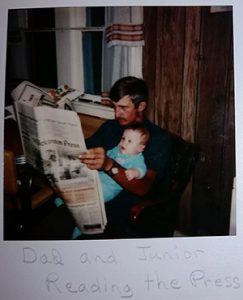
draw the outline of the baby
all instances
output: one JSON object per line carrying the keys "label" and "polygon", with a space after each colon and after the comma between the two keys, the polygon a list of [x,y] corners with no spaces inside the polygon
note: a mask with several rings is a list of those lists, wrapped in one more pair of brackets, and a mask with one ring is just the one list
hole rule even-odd
{"label": "baby", "polygon": [[[107,156],[111,158],[126,169],[125,174],[128,180],[139,179],[145,176],[147,170],[142,152],[143,152],[149,139],[149,131],[146,129],[137,125],[126,128],[123,133],[122,137],[118,145],[112,149],[107,151]],[[117,194],[121,192],[123,188],[114,180],[107,174],[103,171],[100,171],[99,174],[100,178],[105,202],[112,200]]]}
{"label": "baby", "polygon": [[[140,126],[136,125],[128,127],[124,130],[122,137],[118,145],[110,150],[107,151],[107,156],[115,160],[119,164],[125,168],[125,174],[128,180],[137,179],[143,178],[147,172],[147,168],[145,164],[143,155],[142,153],[146,146],[148,142],[150,135],[148,130]],[[99,175],[101,183],[104,199],[105,202],[111,201],[113,198],[121,192],[123,188],[110,176],[103,171],[99,171]],[[75,227],[72,234],[72,239],[76,239],[81,233],[78,227]]]}

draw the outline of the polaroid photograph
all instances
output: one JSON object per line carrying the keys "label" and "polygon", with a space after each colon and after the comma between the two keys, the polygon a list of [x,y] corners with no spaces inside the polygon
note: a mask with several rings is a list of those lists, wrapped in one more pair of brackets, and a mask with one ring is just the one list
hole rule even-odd
{"label": "polaroid photograph", "polygon": [[28,0],[6,1],[0,5],[1,35],[1,104],[2,186],[1,209],[1,264],[5,266],[1,272],[0,296],[4,299],[119,299],[123,298],[138,299],[240,300],[243,294],[241,203],[242,153],[241,115],[243,108],[240,100],[243,93],[241,86],[243,62],[240,56],[242,45],[240,30],[243,5],[235,1],[156,1],[152,3],[133,1],[105,1],[102,5],[96,1],[55,0],[39,3]]}

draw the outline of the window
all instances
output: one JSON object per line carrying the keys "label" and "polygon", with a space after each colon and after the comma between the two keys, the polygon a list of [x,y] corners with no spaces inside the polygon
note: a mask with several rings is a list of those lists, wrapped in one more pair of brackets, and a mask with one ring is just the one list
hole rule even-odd
{"label": "window", "polygon": [[55,87],[57,84],[56,47],[55,42],[55,31],[53,29],[55,25],[54,13],[54,9],[19,9],[15,10],[9,10],[8,19],[8,29],[7,58],[6,81],[10,89],[17,83],[24,80],[28,80],[39,86]]}
{"label": "window", "polygon": [[104,33],[105,13],[105,9],[102,7],[89,7],[85,8],[59,8],[55,9],[56,23],[56,28],[60,29],[56,31],[57,54],[57,64],[58,84],[67,83],[72,87],[82,91],[86,94],[100,95],[102,90],[102,68],[103,46]]}
{"label": "window", "polygon": [[105,15],[105,9],[102,7],[85,7],[80,8],[52,8],[9,10],[8,26],[8,52],[7,81],[18,80],[28,80],[37,85],[54,88],[62,84],[66,83],[71,87],[82,91],[86,93],[99,95],[101,94],[102,72],[102,57]]}
{"label": "window", "polygon": [[86,93],[100,95],[102,90],[102,84],[101,86],[102,78],[102,55],[104,32],[104,25],[105,21],[104,14],[104,8],[100,7],[86,8],[86,21],[87,31],[83,32],[82,38],[83,50],[84,76],[84,92]]}
{"label": "window", "polygon": [[132,19],[134,24],[138,24],[142,23],[142,7],[60,7],[58,8],[47,8],[10,10],[9,17],[8,48],[7,73],[7,82],[13,79],[28,80],[43,87],[54,88],[62,84],[68,84],[70,87],[89,95],[90,100],[100,101],[101,92],[109,90],[113,82],[122,76],[131,75],[141,77],[142,73],[142,47],[128,45],[127,47],[118,43],[113,48],[105,42],[105,23],[130,23]]}
{"label": "window", "polygon": [[[126,24],[139,25],[143,23],[143,7],[113,7],[61,8],[55,9],[56,13],[56,28],[64,28],[63,32],[59,29],[56,33],[57,39],[57,54],[58,80],[60,83],[69,82],[71,86],[84,92],[99,95],[101,91],[107,92],[115,81],[124,76],[130,75],[142,77],[142,65],[143,49],[144,42],[141,38],[143,35],[143,30],[139,29],[135,26],[128,30],[114,27],[113,36],[113,42],[109,44],[104,41],[105,31],[105,25],[114,24]],[[136,36],[134,40],[129,38]]]}

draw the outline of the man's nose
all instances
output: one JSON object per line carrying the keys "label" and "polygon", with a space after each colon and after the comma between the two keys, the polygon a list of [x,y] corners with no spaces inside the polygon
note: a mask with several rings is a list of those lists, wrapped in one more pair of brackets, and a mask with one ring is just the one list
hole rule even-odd
{"label": "man's nose", "polygon": [[121,115],[121,109],[117,108],[115,108],[115,117],[120,117]]}
{"label": "man's nose", "polygon": [[119,115],[117,111],[115,111],[115,118],[119,118]]}

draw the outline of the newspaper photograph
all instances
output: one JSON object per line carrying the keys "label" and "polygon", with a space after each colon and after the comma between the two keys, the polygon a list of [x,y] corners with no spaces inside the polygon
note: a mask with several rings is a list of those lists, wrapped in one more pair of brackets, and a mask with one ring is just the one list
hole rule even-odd
{"label": "newspaper photograph", "polygon": [[94,234],[103,232],[107,223],[102,190],[97,171],[88,169],[79,159],[79,155],[87,150],[79,117],[75,111],[61,109],[39,104],[41,103],[37,100],[43,98],[40,94],[40,89],[35,95],[33,85],[30,92],[25,86],[25,93],[21,92],[15,103],[22,141],[27,163],[45,175],[49,181],[54,187],[69,209],[82,233],[87,234]]}

